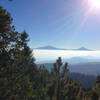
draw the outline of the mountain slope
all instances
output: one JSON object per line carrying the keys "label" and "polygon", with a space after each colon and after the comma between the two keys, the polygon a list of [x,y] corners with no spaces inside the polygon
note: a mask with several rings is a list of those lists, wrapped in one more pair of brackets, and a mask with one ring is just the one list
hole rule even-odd
{"label": "mountain slope", "polygon": [[87,74],[90,75],[88,74],[93,75],[100,75],[100,62],[89,62],[87,63],[81,63],[77,64],[69,65],[69,68],[71,72],[75,72]]}
{"label": "mountain slope", "polygon": [[81,47],[77,49],[67,49],[57,48],[53,46],[45,46],[36,48],[35,49],[48,50],[80,50],[85,51],[89,51],[90,49],[83,47]]}
{"label": "mountain slope", "polygon": [[79,50],[86,51],[90,51],[90,49],[83,47],[81,47],[77,49],[73,49],[75,50]]}
{"label": "mountain slope", "polygon": [[[89,63],[84,63],[74,64],[70,65],[72,64],[69,64],[69,68],[70,72],[79,73],[80,73],[88,75],[100,75],[100,62],[87,62]],[[50,71],[52,67],[52,63],[46,63],[44,64],[46,68]],[[39,63],[39,65],[40,65],[40,64]]]}
{"label": "mountain slope", "polygon": [[58,48],[51,46],[46,46],[42,47],[39,47],[34,49],[38,49],[49,50],[66,50],[64,49]]}

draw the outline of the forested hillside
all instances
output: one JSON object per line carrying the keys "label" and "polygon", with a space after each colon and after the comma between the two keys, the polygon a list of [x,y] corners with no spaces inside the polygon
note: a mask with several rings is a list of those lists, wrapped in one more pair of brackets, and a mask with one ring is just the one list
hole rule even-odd
{"label": "forested hillside", "polygon": [[28,45],[29,38],[27,32],[25,31],[19,33],[12,24],[13,18],[11,18],[11,15],[4,8],[0,6],[0,100],[100,100],[100,77],[98,76],[96,80],[96,82],[93,87],[87,90],[81,88],[81,84],[79,82],[75,81],[70,78],[68,78],[67,73],[71,70],[69,69],[68,68],[68,63],[63,64],[62,61],[63,60],[59,57],[55,62],[50,72],[46,69],[44,65],[43,65],[39,67],[35,64],[35,60],[32,54],[32,51]]}
{"label": "forested hillside", "polygon": [[[69,78],[72,78],[73,80],[80,82],[82,88],[85,88],[85,89],[91,88],[95,84],[96,81],[96,76],[95,75],[89,75],[89,73],[86,74],[85,73],[84,74],[81,72],[82,70],[80,71],[80,73],[77,73],[77,72],[71,72],[70,70],[67,75]],[[40,67],[41,65],[44,65],[46,69],[47,69],[48,71],[51,72],[51,69],[52,69],[53,65],[52,63],[45,63],[45,64],[37,64],[38,67]],[[75,70],[79,68],[79,65],[80,65],[80,68],[82,66],[84,67],[83,64],[77,64],[78,65],[78,68],[77,67],[76,65],[73,65],[74,69],[73,70],[75,69]],[[88,64],[86,64],[87,66],[85,66],[85,67],[88,67]],[[68,67],[70,69],[69,64]],[[93,72],[92,74],[94,74]],[[70,65],[71,66],[71,65]],[[95,67],[95,66],[94,66]],[[76,69],[75,68],[76,68]]]}

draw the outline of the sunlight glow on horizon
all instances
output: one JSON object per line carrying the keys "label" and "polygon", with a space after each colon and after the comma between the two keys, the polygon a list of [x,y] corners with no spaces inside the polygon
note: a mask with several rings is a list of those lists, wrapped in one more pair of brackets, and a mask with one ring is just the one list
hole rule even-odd
{"label": "sunlight glow on horizon", "polygon": [[90,0],[91,6],[94,8],[100,8],[100,0]]}
{"label": "sunlight glow on horizon", "polygon": [[79,27],[76,29],[75,34],[79,35],[77,34],[81,32],[80,31],[82,28],[82,26],[83,28],[85,24],[88,20],[91,15],[95,10],[96,8],[96,10],[99,9],[100,9],[100,0],[88,0],[87,2],[89,3],[87,3],[89,6],[89,10],[84,14],[84,18],[81,23]]}
{"label": "sunlight glow on horizon", "polygon": [[[100,12],[99,3],[96,3],[99,5],[97,5],[93,2],[100,2],[96,0],[38,0],[40,1],[34,0],[33,1],[31,0],[29,1],[25,0],[24,4],[22,6],[23,1],[16,0],[13,2],[11,3],[8,4],[6,1],[1,3],[3,7],[7,9],[8,12],[10,12],[12,17],[14,17],[14,19],[13,23],[16,27],[16,31],[17,30],[20,32],[24,30],[22,29],[25,29],[29,35],[30,40],[29,45],[31,48],[42,47],[40,46],[50,45],[54,45],[55,47],[66,48],[75,48],[82,47],[82,46],[97,50],[100,50],[100,47],[98,46],[100,42],[100,32],[99,28],[100,24]],[[13,3],[13,7],[12,4],[12,3]]]}

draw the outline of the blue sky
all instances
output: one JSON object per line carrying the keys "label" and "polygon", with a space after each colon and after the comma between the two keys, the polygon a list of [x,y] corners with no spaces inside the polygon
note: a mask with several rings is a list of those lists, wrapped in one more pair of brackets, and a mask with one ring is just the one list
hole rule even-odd
{"label": "blue sky", "polygon": [[12,2],[7,2],[7,0],[0,0],[0,5],[1,5],[8,10],[7,11],[11,13],[11,16],[14,18],[13,23],[18,31],[21,32],[24,30],[26,30],[29,35],[30,39],[29,45],[33,48],[42,46],[51,45],[57,47],[69,49],[74,48],[78,48],[84,46],[91,49],[98,49],[100,50],[100,9],[98,8],[91,10],[93,11],[90,10],[91,6],[87,1],[88,0],[15,0]]}

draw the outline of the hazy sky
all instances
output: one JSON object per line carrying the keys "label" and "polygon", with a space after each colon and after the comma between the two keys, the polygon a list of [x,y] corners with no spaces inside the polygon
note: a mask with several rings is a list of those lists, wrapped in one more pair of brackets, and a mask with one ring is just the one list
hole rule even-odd
{"label": "hazy sky", "polygon": [[7,2],[7,0],[0,0],[0,5],[1,5],[9,11],[14,20],[13,23],[16,27],[16,31],[17,30],[20,32],[24,30],[25,29],[29,35],[30,39],[30,41],[29,45],[33,48],[40,46],[50,45],[63,48],[69,48],[67,49],[73,48],[77,48],[83,46],[84,46],[91,49],[100,49],[100,8],[95,8],[91,10],[91,5],[88,1],[87,3],[88,0],[15,0],[12,2]]}

